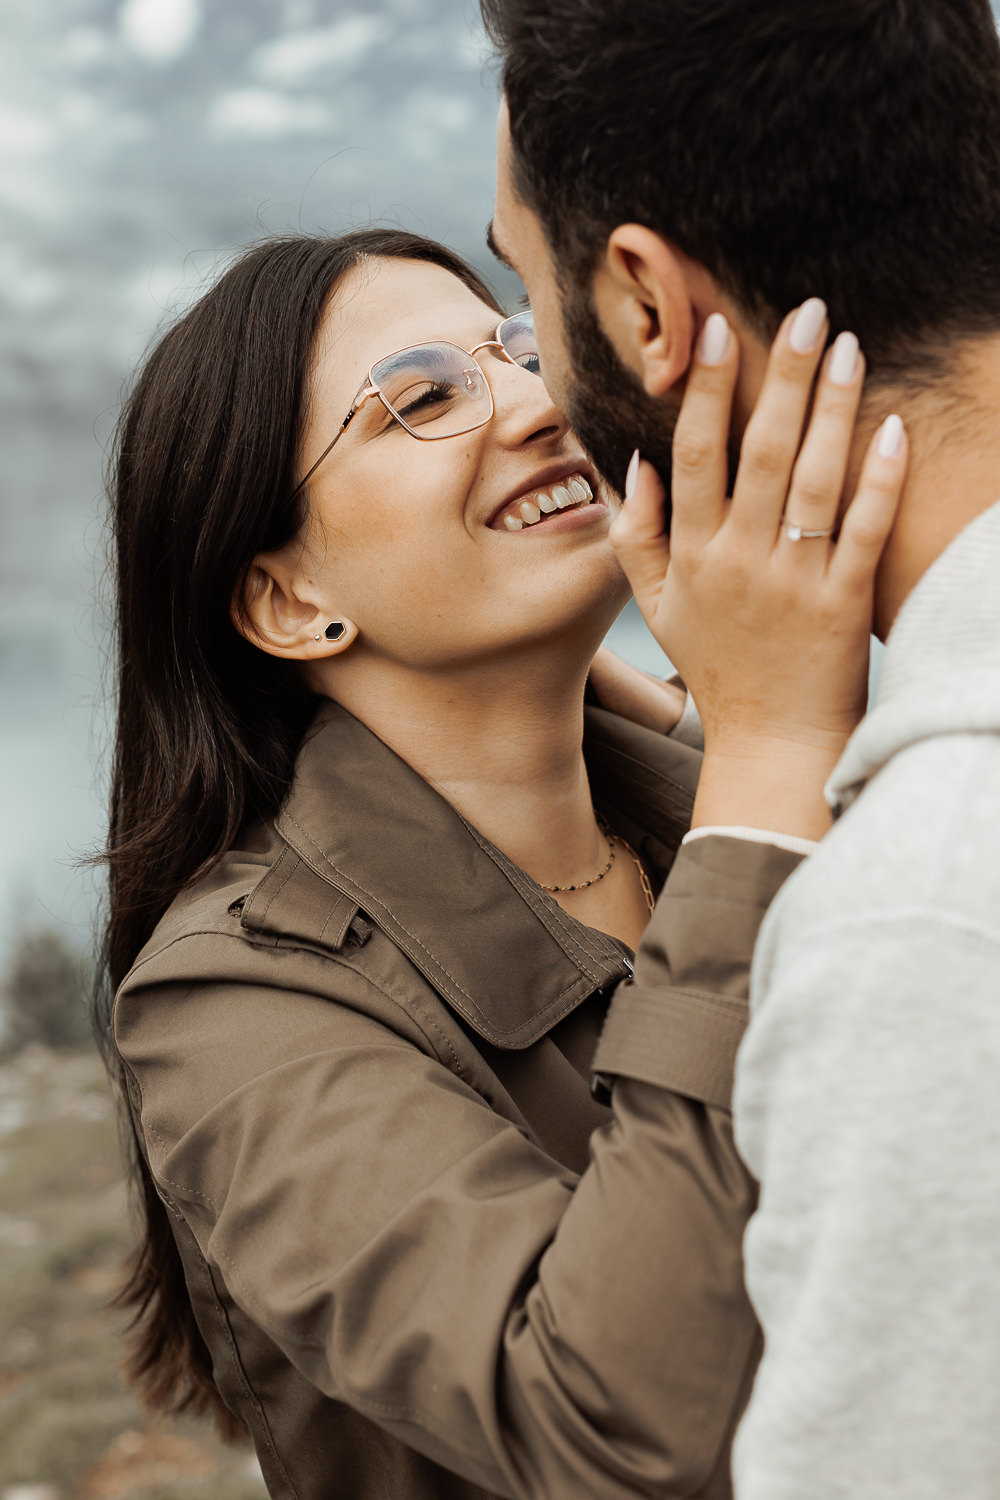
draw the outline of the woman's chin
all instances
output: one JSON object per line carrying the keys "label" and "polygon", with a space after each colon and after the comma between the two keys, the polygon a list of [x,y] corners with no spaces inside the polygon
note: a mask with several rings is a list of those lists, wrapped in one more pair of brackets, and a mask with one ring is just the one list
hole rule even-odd
{"label": "woman's chin", "polygon": [[557,600],[551,596],[532,615],[532,627],[523,635],[542,656],[549,647],[554,654],[579,654],[581,660],[589,661],[631,596],[631,590],[616,561],[612,559],[612,564],[599,579],[589,579],[590,586],[567,589]]}

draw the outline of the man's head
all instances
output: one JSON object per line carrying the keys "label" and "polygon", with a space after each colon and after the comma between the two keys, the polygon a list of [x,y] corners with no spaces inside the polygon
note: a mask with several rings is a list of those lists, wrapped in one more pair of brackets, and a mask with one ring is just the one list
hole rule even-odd
{"label": "man's head", "polygon": [[956,345],[1000,330],[1000,46],[987,0],[627,0],[480,0],[486,24],[503,57],[503,87],[510,121],[502,120],[496,240],[526,278],[538,316],[550,382],[602,466],[617,481],[636,438],[663,471],[668,470],[670,417],[699,324],[717,306],[730,316],[745,343],[767,344],[784,312],[814,294],[827,299],[833,333],[848,326],[859,336],[875,383],[924,386],[938,379]]}

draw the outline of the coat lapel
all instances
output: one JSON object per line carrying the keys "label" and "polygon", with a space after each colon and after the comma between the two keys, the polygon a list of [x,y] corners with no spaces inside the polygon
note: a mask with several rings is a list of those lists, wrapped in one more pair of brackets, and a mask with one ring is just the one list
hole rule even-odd
{"label": "coat lapel", "polygon": [[[456,1012],[490,1043],[507,1048],[527,1047],[594,991],[620,981],[630,970],[619,943],[573,919],[383,742],[341,706],[327,701],[320,710],[300,752],[292,790],[277,820],[277,831],[301,863],[332,890],[331,900],[312,902],[318,914],[339,899],[361,911],[399,947]],[[588,710],[588,756],[597,798],[613,817],[620,789],[636,787],[620,811],[632,826],[621,830],[631,841],[646,835],[667,863],[687,824],[699,756],[680,745],[663,754],[664,741],[599,710]],[[258,889],[251,904],[265,911],[274,896]],[[295,878],[286,855],[283,878],[301,886],[303,871]],[[268,878],[278,891],[281,875],[275,866]]]}

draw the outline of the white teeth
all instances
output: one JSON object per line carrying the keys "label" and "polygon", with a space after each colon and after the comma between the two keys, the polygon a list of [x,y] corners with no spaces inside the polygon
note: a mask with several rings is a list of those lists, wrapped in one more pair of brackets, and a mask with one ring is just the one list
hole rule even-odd
{"label": "white teeth", "polygon": [[515,532],[539,523],[543,515],[549,515],[559,510],[591,503],[593,496],[590,484],[581,476],[574,476],[564,483],[553,486],[550,491],[536,491],[531,498],[521,501],[515,510],[505,515],[503,519],[507,531]]}

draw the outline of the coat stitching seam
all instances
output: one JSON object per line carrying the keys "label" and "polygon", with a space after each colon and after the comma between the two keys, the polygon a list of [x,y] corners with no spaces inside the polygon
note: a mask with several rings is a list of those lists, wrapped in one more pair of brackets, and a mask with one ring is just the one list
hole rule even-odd
{"label": "coat stitching seam", "polygon": [[599,983],[603,976],[591,967],[592,956],[583,945],[580,935],[571,927],[569,918],[555,902],[540,902],[532,886],[525,883],[531,878],[512,864],[509,871],[499,864],[477,830],[463,819],[466,827],[481,849],[503,873],[543,924],[550,932],[554,926],[564,938],[570,950],[566,954],[577,961],[587,978]]}
{"label": "coat stitching seam", "polygon": [[[260,925],[263,927],[271,907],[295,872],[299,862],[298,857],[288,870],[268,901],[259,919]],[[290,846],[286,844],[271,873],[275,873],[280,865],[285,859],[289,852]]]}
{"label": "coat stitching seam", "polygon": [[[430,1422],[420,1408],[406,1404],[392,1404],[379,1402],[357,1392],[346,1380],[341,1380],[341,1389],[350,1395],[358,1408],[379,1412],[386,1416],[408,1417],[424,1430],[446,1439],[453,1447],[457,1447],[469,1457],[480,1457],[456,1442],[453,1433]],[[215,1246],[215,1256],[220,1263],[224,1261],[230,1267],[232,1278],[244,1288],[245,1295],[256,1301],[238,1269],[234,1260],[222,1246]],[[324,1343],[303,1338],[299,1342],[302,1347],[324,1357],[328,1354]]]}
{"label": "coat stitching seam", "polygon": [[319,934],[317,941],[321,941],[323,938],[335,912],[343,901],[351,902],[349,898],[338,892],[337,897],[330,908]]}
{"label": "coat stitching seam", "polygon": [[[239,1357],[236,1343],[229,1321],[221,1304],[211,1273],[211,1268],[197,1243],[197,1238],[179,1207],[170,1202],[169,1207],[175,1216],[183,1221],[194,1239],[197,1251],[205,1267],[214,1300],[226,1329],[230,1356],[243,1386],[257,1408],[266,1435],[268,1446],[275,1461],[294,1495],[298,1493],[274,1444],[272,1433],[258,1396],[251,1384]],[[123,1068],[133,1083],[140,1105],[140,1119],[143,1112],[143,1095],[140,1081],[131,1066],[123,1059]],[[212,1200],[201,1194],[191,1194],[207,1203],[218,1216],[218,1210]],[[178,1188],[182,1192],[188,1192],[180,1184],[163,1177],[164,1184]],[[166,1151],[166,1144],[154,1127],[150,1126],[152,1133]]]}
{"label": "coat stitching seam", "polygon": [[[699,1009],[706,1008],[718,1011],[722,1016],[745,1024],[748,1002],[745,997],[729,997],[691,987],[671,985],[669,990],[671,1007],[675,998],[697,1000]],[[616,1008],[628,1008],[635,1004],[644,1009],[651,998],[661,1020],[667,1024],[672,1018],[670,1009],[663,1005],[663,994],[654,987],[647,989],[640,978],[636,977],[628,989],[616,1003]],[[684,1007],[685,1013],[690,1013],[688,1008]],[[625,994],[632,997],[626,1001]]]}
{"label": "coat stitching seam", "polygon": [[[443,964],[439,962],[426,946],[394,915],[376,895],[359,882],[353,882],[367,896],[424,952],[429,960],[445,975],[479,1015],[482,1013],[473,998]],[[289,820],[303,835],[324,861],[333,868],[337,868],[320,847],[292,816],[286,813]]]}
{"label": "coat stitching seam", "polygon": [[[379,899],[376,895],[359,882],[355,881],[359,889],[417,945],[435,968],[443,974],[468,1003],[475,1014],[483,1022],[489,1025],[488,1019],[472,997],[455,977],[435,956]],[[306,830],[286,811],[285,816],[331,868],[337,868]],[[491,1026],[492,1030],[503,1036],[515,1035],[523,1028],[519,1027],[507,1032],[499,1032]],[[598,976],[589,973],[587,977],[593,979]]]}
{"label": "coat stitching seam", "polygon": [[[268,1450],[295,1498],[300,1493],[286,1468],[274,1442],[271,1427],[258,1394],[252,1385],[239,1353],[238,1343],[232,1329],[230,1320],[216,1288],[211,1266],[194,1239],[195,1243],[206,1272],[213,1300],[227,1335],[227,1351],[239,1382],[256,1411],[265,1436]],[[189,1232],[194,1233],[189,1224]]]}

